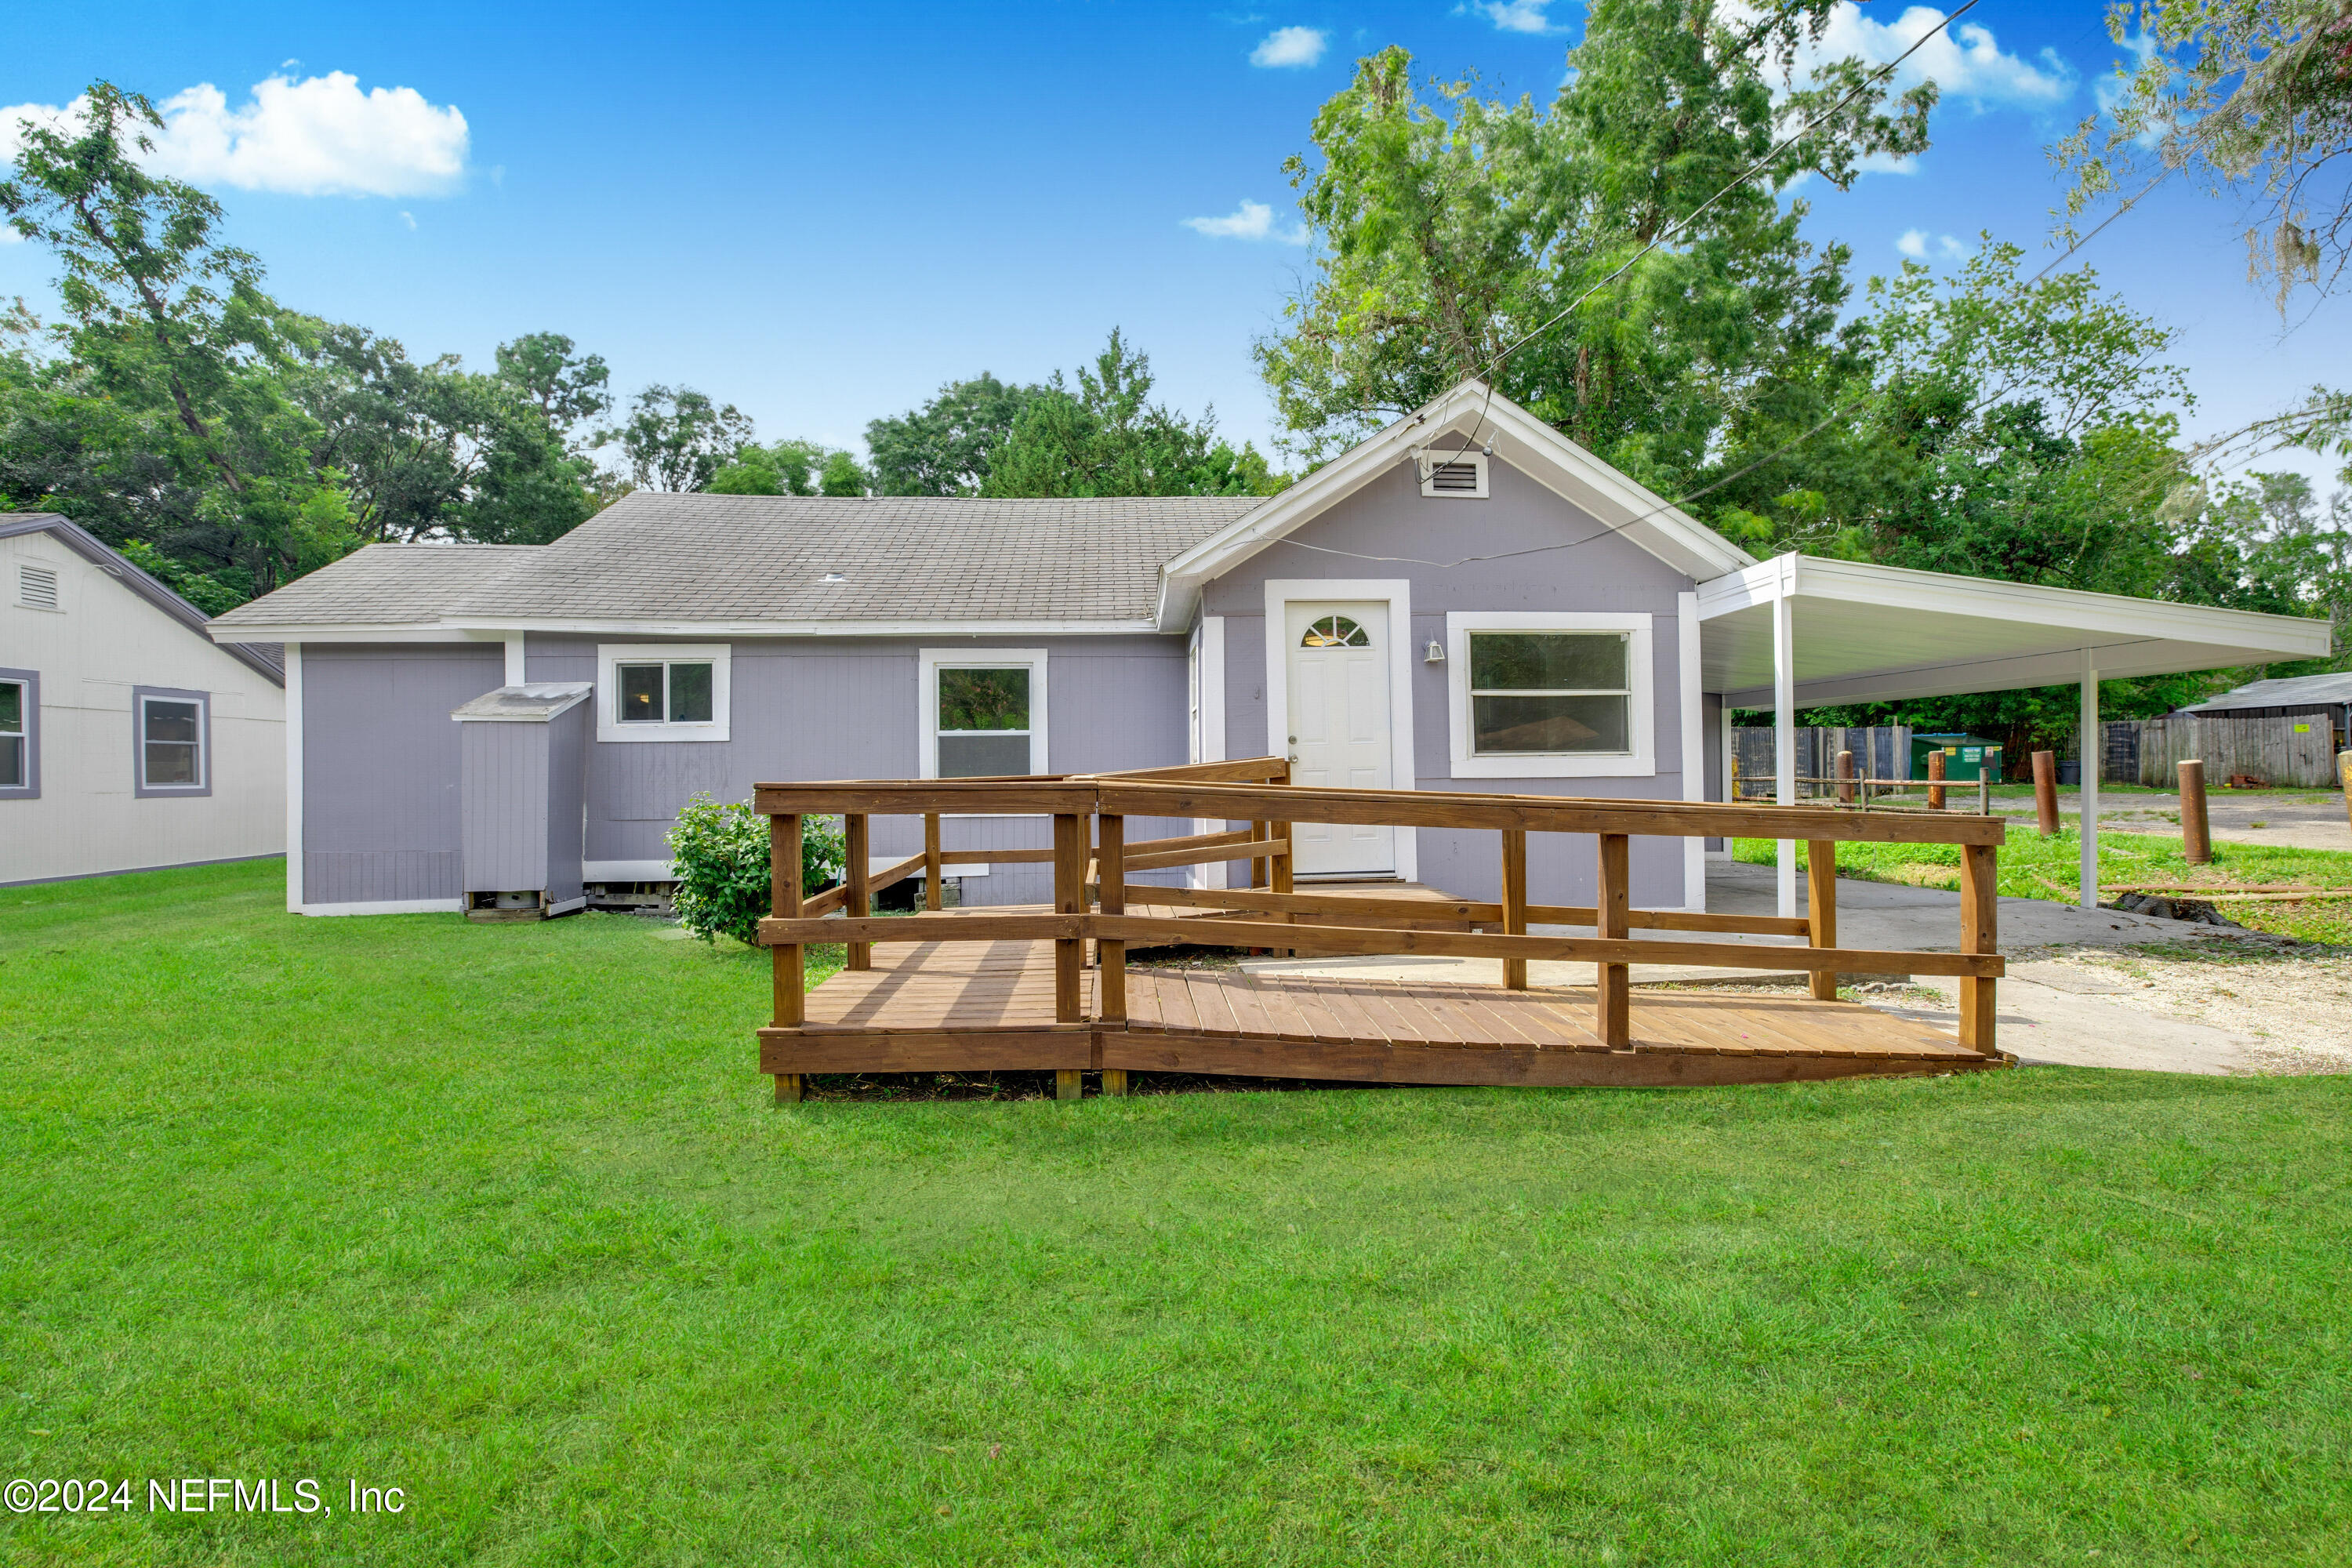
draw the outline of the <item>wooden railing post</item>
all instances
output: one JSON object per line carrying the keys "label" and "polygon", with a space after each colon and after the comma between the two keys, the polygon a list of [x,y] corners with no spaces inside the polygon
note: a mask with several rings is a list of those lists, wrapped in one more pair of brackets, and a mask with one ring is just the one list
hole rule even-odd
{"label": "wooden railing post", "polygon": [[[802,862],[803,818],[796,814],[771,817],[772,914],[779,918],[798,918],[802,911]],[[796,1029],[804,1024],[804,983],[803,947],[799,943],[779,944],[772,948],[773,1026]],[[780,1104],[798,1102],[803,1097],[802,1077],[797,1072],[775,1075],[775,1101]]]}
{"label": "wooden railing post", "polygon": [[[1271,866],[1266,857],[1254,852],[1250,858],[1249,885],[1253,889],[1269,887],[1271,879]],[[1269,837],[1269,823],[1263,821],[1253,821],[1250,826],[1253,839],[1262,841]]]}
{"label": "wooden railing post", "polygon": [[[1501,829],[1501,910],[1503,931],[1507,935],[1527,935],[1528,895],[1527,864],[1528,834],[1523,830]],[[1502,961],[1504,987],[1522,991],[1528,987],[1528,962],[1524,959],[1507,958]]]}
{"label": "wooden railing post", "polygon": [[[1268,879],[1272,892],[1287,895],[1294,891],[1293,857],[1290,846],[1295,825],[1288,822],[1276,821],[1267,824],[1267,837],[1283,842],[1284,848],[1268,858]],[[1282,911],[1277,918],[1281,924],[1295,923],[1295,917],[1290,911]],[[1296,950],[1284,949],[1281,956],[1296,956]]]}
{"label": "wooden railing post", "polygon": [[935,913],[943,910],[943,870],[940,813],[934,812],[924,815],[924,847],[925,910]]}
{"label": "wooden railing post", "polygon": [[[1970,953],[1990,953],[1998,952],[1997,850],[1991,845],[1961,846],[1961,952]],[[1959,1042],[1987,1057],[1997,1056],[1995,979],[1964,976],[1959,979]]]}
{"label": "wooden railing post", "polygon": [[[1835,841],[1809,841],[1806,845],[1809,927],[1808,944],[1816,948],[1833,948],[1837,945]],[[1817,1000],[1831,1001],[1836,1000],[1837,973],[1832,970],[1812,970],[1811,977],[1811,995]]]}
{"label": "wooden railing post", "polygon": [[[845,816],[845,915],[853,921],[871,915],[870,863],[870,818],[866,813],[852,813]],[[871,943],[855,942],[846,945],[845,969],[862,972],[872,968]]]}
{"label": "wooden railing post", "polygon": [[[1054,817],[1054,878],[1055,909],[1059,915],[1081,915],[1085,909],[1085,876],[1087,847],[1085,816],[1061,812]],[[1083,942],[1076,938],[1056,938],[1055,947],[1055,1020],[1065,1024],[1083,1022]],[[1077,1100],[1081,1093],[1081,1075],[1077,1069],[1057,1068],[1056,1097],[1061,1100]]]}
{"label": "wooden railing post", "polygon": [[[1599,835],[1596,934],[1602,939],[1627,940],[1631,935],[1629,879],[1630,838],[1624,834]],[[1612,1050],[1630,1048],[1630,967],[1622,963],[1598,964],[1598,1031],[1604,1045]]]}
{"label": "wooden railing post", "polygon": [[[1126,860],[1123,816],[1106,814],[1097,818],[1099,905],[1104,916],[1122,916],[1125,912]],[[1126,942],[1120,938],[1097,940],[1097,1017],[1106,1024],[1124,1025],[1128,1016],[1126,983]],[[1124,1096],[1128,1091],[1127,1071],[1106,1068],[1102,1073],[1102,1092],[1108,1096]]]}

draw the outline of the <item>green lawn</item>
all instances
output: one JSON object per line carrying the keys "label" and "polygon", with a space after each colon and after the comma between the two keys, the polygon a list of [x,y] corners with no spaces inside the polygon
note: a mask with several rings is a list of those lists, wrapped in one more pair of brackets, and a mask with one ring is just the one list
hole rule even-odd
{"label": "green lawn", "polygon": [[[2215,842],[2210,863],[2194,867],[2185,859],[2181,837],[2112,831],[2099,835],[2101,886],[2213,886],[2280,885],[2352,889],[2352,852]],[[2081,843],[2078,828],[2069,825],[2047,840],[2033,827],[2012,825],[1998,857],[2000,894],[2072,903],[2077,900]],[[1841,876],[1942,888],[1958,887],[1958,846],[1840,843],[1836,852]],[[2251,928],[2323,943],[2352,944],[2352,899],[2334,898],[2284,902],[2223,901],[2221,912]],[[1771,866],[1778,858],[1774,840],[1735,840],[1735,857],[1745,862]]]}
{"label": "green lawn", "polygon": [[[12,1563],[2319,1563],[2352,1558],[2350,1082],[2327,1078],[2223,1081],[2042,1069],[1940,1079],[1701,1091],[1383,1091],[772,1107],[750,1037],[766,1005],[765,963],[616,916],[486,927],[439,915],[301,921],[285,915],[270,863],[0,891],[0,1475],[322,1479],[328,1515],[0,1516],[0,1556]],[[401,1515],[350,1516],[350,1479],[406,1493]]]}

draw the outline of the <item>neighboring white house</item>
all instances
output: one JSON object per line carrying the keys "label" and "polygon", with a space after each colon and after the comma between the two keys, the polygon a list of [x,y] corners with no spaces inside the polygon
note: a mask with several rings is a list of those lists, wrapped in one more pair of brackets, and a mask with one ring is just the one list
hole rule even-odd
{"label": "neighboring white house", "polygon": [[285,706],[280,648],[268,644],[215,644],[206,634],[205,614],[70,521],[50,514],[0,515],[0,885],[275,855],[284,850],[286,785]]}

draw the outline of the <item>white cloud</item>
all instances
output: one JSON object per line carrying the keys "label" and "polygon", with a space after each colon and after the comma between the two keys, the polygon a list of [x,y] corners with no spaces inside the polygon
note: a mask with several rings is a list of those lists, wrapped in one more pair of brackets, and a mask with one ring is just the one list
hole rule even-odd
{"label": "white cloud", "polygon": [[[2036,107],[2056,106],[2071,96],[2076,82],[2075,71],[2052,48],[2044,48],[2033,61],[2000,49],[1991,29],[1964,21],[1937,34],[1893,73],[1892,84],[1898,91],[1932,79],[1947,99],[1962,99],[1980,108],[1994,104]],[[1889,23],[1866,18],[1853,0],[1838,0],[1822,38],[1801,50],[1795,64],[1801,81],[1819,62],[1856,57],[1875,65],[1895,60],[1942,22],[1947,12],[1927,5],[1912,5]]]}
{"label": "white cloud", "polygon": [[397,215],[408,229],[413,232],[417,228],[416,221],[412,213],[403,210]]}
{"label": "white cloud", "polygon": [[1486,16],[1499,30],[1529,34],[1544,34],[1563,30],[1552,25],[1547,14],[1550,0],[1475,0],[1475,4],[1456,7],[1456,14],[1473,13]]}
{"label": "white cloud", "polygon": [[[455,106],[436,108],[412,88],[362,89],[355,77],[335,72],[301,80],[276,75],[254,86],[246,102],[232,110],[225,94],[208,82],[186,89],[159,105],[165,122],[144,163],[152,171],[199,184],[311,195],[431,195],[452,189],[465,172],[470,135],[464,116]],[[0,158],[13,159],[26,119],[79,123],[86,104],[80,99],[63,109],[33,103],[0,108]]]}
{"label": "white cloud", "polygon": [[1931,251],[1944,260],[1958,260],[1968,254],[1968,247],[1949,234],[1931,238],[1927,231],[1915,228],[1906,231],[1895,242],[1895,248],[1909,258],[1924,261],[1929,259]]}
{"label": "white cloud", "polygon": [[1243,199],[1234,214],[1220,217],[1200,216],[1182,220],[1183,225],[1204,236],[1254,240],[1274,240],[1282,244],[1302,245],[1307,242],[1308,235],[1303,224],[1286,231],[1275,228],[1272,208],[1268,204]]}
{"label": "white cloud", "polygon": [[1262,68],[1304,68],[1318,65],[1325,51],[1329,37],[1324,30],[1292,25],[1279,28],[1270,34],[1255,47],[1250,56],[1251,64]]}

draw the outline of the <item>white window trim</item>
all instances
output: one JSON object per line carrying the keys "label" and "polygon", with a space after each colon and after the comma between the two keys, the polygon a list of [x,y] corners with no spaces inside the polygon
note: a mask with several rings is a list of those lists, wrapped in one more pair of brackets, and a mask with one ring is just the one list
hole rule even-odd
{"label": "white window trim", "polygon": [[[1386,604],[1390,652],[1390,688],[1391,738],[1391,787],[1406,791],[1416,787],[1411,651],[1412,647],[1410,579],[1267,579],[1265,583],[1265,682],[1267,721],[1267,756],[1288,756],[1290,722],[1287,709],[1287,608],[1292,602],[1381,602]],[[1417,828],[1401,826],[1394,829],[1395,874],[1403,881],[1417,880]]]}
{"label": "white window trim", "polygon": [[[597,740],[609,742],[724,742],[730,739],[731,706],[731,645],[658,644],[599,644],[597,649]],[[617,716],[618,687],[615,666],[625,662],[706,662],[712,664],[712,721],[707,723],[652,722],[621,722]]]}
{"label": "white window trim", "polygon": [[[1426,499],[1463,500],[1487,499],[1489,495],[1489,459],[1483,452],[1451,450],[1444,447],[1441,438],[1440,444],[1422,449],[1418,455],[1417,468],[1420,479],[1420,494]],[[1438,466],[1470,465],[1475,472],[1475,485],[1472,490],[1442,490],[1434,488],[1434,475]]]}
{"label": "white window trim", "polygon": [[[211,731],[209,724],[210,698],[207,694],[175,691],[135,691],[133,695],[134,772],[134,795],[147,797],[177,795],[203,796],[211,795]],[[196,780],[188,784],[153,784],[147,779],[147,710],[150,703],[165,702],[193,706],[197,710]]]}
{"label": "white window trim", "polygon": [[[1656,774],[1655,706],[1653,653],[1653,616],[1647,613],[1589,612],[1451,612],[1446,616],[1452,776],[1458,778],[1648,777]],[[1473,632],[1534,632],[1619,631],[1629,633],[1630,687],[1629,752],[1617,753],[1521,753],[1504,756],[1474,755],[1470,689],[1469,634]]]}
{"label": "white window trim", "polygon": [[920,648],[917,721],[919,750],[919,778],[938,778],[938,672],[943,668],[1026,668],[1029,672],[1030,730],[1030,773],[1049,773],[1047,679],[1048,651],[1041,648]]}

